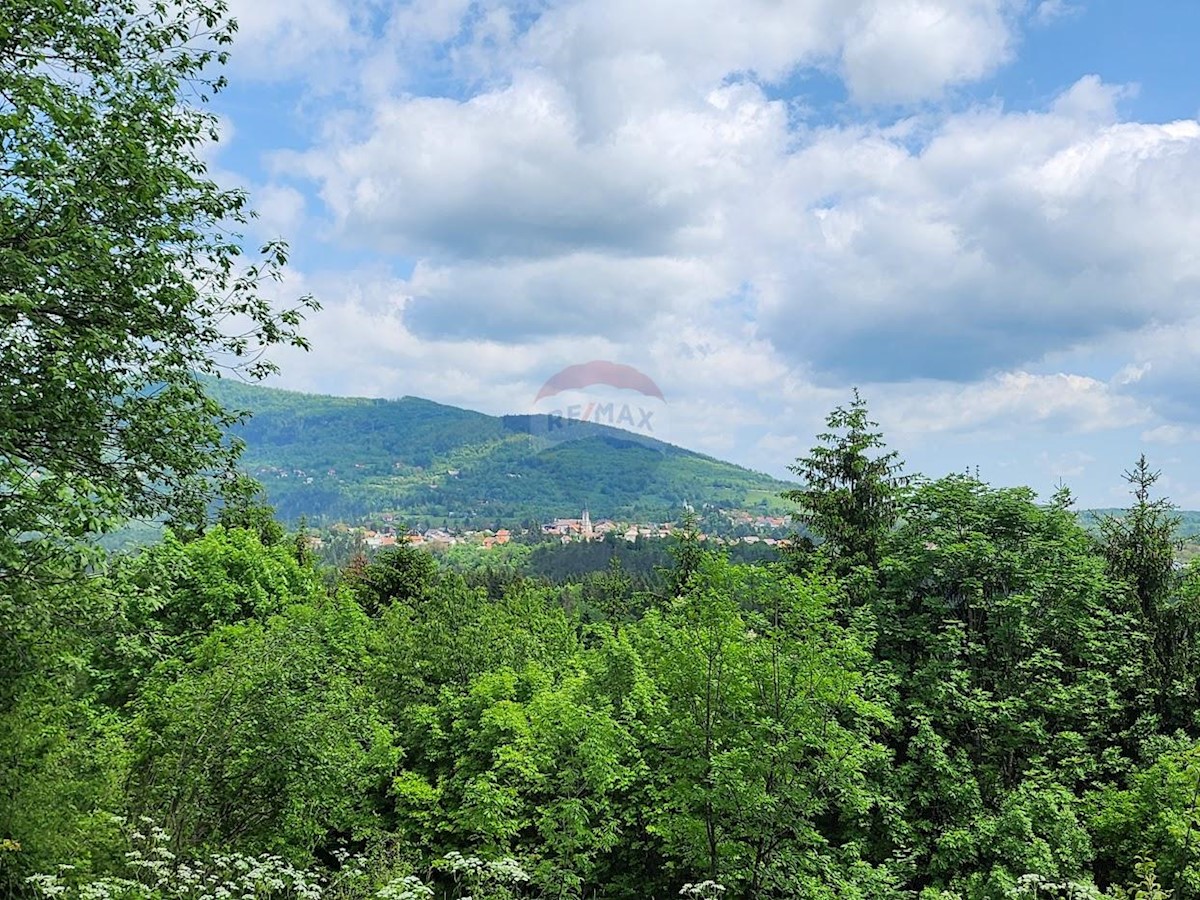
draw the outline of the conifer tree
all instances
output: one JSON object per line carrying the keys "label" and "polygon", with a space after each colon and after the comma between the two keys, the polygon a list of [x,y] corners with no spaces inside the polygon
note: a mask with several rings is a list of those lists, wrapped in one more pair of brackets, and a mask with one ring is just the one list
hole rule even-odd
{"label": "conifer tree", "polygon": [[858,566],[878,566],[881,541],[896,522],[898,495],[906,480],[900,473],[902,465],[896,451],[888,451],[877,423],[870,419],[866,402],[855,388],[851,405],[834,409],[826,419],[827,431],[818,436],[819,444],[788,468],[802,479],[802,486],[783,493],[784,498],[795,502],[799,507],[794,517],[823,540],[821,551],[839,573],[844,574]]}
{"label": "conifer tree", "polygon": [[1105,515],[1099,522],[1101,544],[1111,575],[1127,583],[1136,596],[1146,617],[1152,619],[1158,606],[1166,599],[1173,579],[1175,555],[1182,545],[1175,535],[1181,519],[1173,514],[1174,506],[1167,498],[1151,499],[1151,491],[1162,472],[1151,470],[1143,453],[1132,468],[1122,474],[1130,485],[1134,503],[1124,515]]}

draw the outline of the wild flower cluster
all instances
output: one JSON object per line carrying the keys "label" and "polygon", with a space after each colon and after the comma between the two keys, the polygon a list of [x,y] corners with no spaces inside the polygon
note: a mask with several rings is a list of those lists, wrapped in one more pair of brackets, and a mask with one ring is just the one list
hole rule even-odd
{"label": "wild flower cluster", "polygon": [[[379,886],[372,879],[367,858],[342,849],[333,853],[338,869],[329,875],[297,867],[275,854],[213,853],[194,859],[179,858],[169,847],[171,834],[145,817],[129,835],[133,848],[124,854],[129,877],[107,876],[78,881],[70,876],[74,866],[60,865],[55,873],[34,874],[25,880],[35,893],[46,900],[346,900],[368,896],[376,900],[432,900],[436,891],[419,877],[410,873],[394,877]],[[451,877],[456,900],[505,900],[516,896],[531,877],[516,859],[507,857],[492,861],[452,851],[433,865]]]}
{"label": "wild flower cluster", "polygon": [[461,896],[461,900],[482,900],[489,897],[504,898],[517,896],[522,886],[530,880],[530,876],[516,859],[509,857],[488,861],[475,856],[465,856],[457,851],[451,851],[434,865],[451,875],[457,888],[465,889],[467,893]]}
{"label": "wild flower cluster", "polygon": [[1013,900],[1098,900],[1102,895],[1095,886],[1066,880],[1058,881],[1036,874],[1030,873],[1018,877],[1016,885],[1007,891],[1007,896]]}
{"label": "wild flower cluster", "polygon": [[698,883],[686,883],[679,891],[679,895],[696,900],[719,900],[726,891],[726,886],[712,880],[706,880]]}
{"label": "wild flower cluster", "polygon": [[73,866],[60,866],[55,874],[35,874],[26,880],[38,894],[48,899],[61,897],[65,900],[258,900],[269,897],[273,900],[322,900],[324,889],[322,879],[313,872],[297,868],[278,855],[211,854],[199,859],[182,859],[169,849],[170,834],[144,817],[140,828],[129,835],[134,848],[124,854],[130,877],[104,876],[81,882],[72,881],[69,874]]}
{"label": "wild flower cluster", "polygon": [[374,893],[376,900],[428,900],[433,897],[434,891],[417,877],[413,875],[407,875],[403,877],[392,879]]}

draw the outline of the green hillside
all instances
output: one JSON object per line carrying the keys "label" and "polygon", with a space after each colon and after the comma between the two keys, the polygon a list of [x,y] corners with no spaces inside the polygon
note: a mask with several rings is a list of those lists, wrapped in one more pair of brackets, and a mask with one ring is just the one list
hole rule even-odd
{"label": "green hillside", "polygon": [[777,512],[790,508],[777,495],[789,485],[774,478],[643,436],[593,423],[571,425],[571,441],[547,442],[548,419],[538,416],[495,417],[417,398],[378,400],[311,395],[220,381],[211,390],[225,405],[251,412],[250,420],[235,431],[247,443],[242,466],[264,484],[269,498],[283,519],[337,520],[390,511],[410,519],[480,525],[523,522],[577,514],[585,505],[594,517],[646,520],[676,520],[684,503]]}
{"label": "green hillside", "polygon": [[[1175,510],[1172,514],[1179,519],[1178,534],[1180,539],[1190,543],[1200,541],[1200,511],[1188,510]],[[1101,517],[1113,515],[1118,516],[1122,515],[1124,511],[1117,508],[1104,508],[1102,509],[1092,509],[1081,511],[1079,515],[1081,521],[1087,528],[1092,529],[1097,528],[1097,523]]]}

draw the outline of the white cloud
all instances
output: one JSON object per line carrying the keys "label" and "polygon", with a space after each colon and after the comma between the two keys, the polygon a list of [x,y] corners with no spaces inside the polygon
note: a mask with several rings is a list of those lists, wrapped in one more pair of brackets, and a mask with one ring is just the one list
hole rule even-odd
{"label": "white cloud", "polygon": [[[1167,418],[1191,428],[1200,422],[1200,393],[1196,390],[1200,381],[1200,318],[1195,301],[1185,296],[1174,322],[1164,316],[1114,342],[1122,352],[1134,360],[1128,365],[1141,373],[1137,379],[1129,382],[1126,391]],[[1195,281],[1188,286],[1195,290]]]}
{"label": "white cloud", "polygon": [[[801,66],[840,69],[854,98],[864,102],[917,100],[939,96],[947,86],[976,80],[1009,58],[1014,24],[1010,0],[690,0],[610,0],[606,3],[572,2],[559,5],[544,13],[519,47],[521,61],[550,69],[572,87],[583,108],[610,112],[599,117],[611,123],[614,99],[623,106],[641,101],[621,88],[627,84],[660,100],[667,92],[713,86],[731,73],[750,72],[767,81],[779,81]],[[638,87],[622,76],[626,72],[641,77]],[[605,90],[616,79],[616,91]]]}
{"label": "white cloud", "polygon": [[[462,100],[404,97],[379,104],[366,138],[345,138],[283,162],[282,170],[318,179],[324,201],[345,239],[424,259],[422,271],[439,276],[429,292],[450,298],[443,319],[459,331],[497,327],[504,302],[512,303],[511,334],[550,333],[557,323],[572,334],[601,299],[645,325],[664,308],[703,306],[742,292],[751,299],[764,334],[795,362],[860,380],[970,377],[1033,363],[1054,348],[1178,317],[1200,270],[1189,236],[1200,231],[1200,214],[1181,185],[1200,185],[1200,122],[1186,121],[1156,125],[1120,121],[1116,107],[1123,90],[1085,77],[1038,114],[979,107],[937,120],[916,118],[888,128],[853,126],[790,130],[787,107],[748,83],[722,87],[697,100],[637,111],[601,139],[590,139],[572,94],[546,73],[521,75],[512,84]],[[705,272],[704,284],[657,274],[665,270]],[[423,334],[436,328],[431,303],[419,303]],[[648,272],[649,298],[627,275]]]}
{"label": "white cloud", "polygon": [[306,208],[306,197],[298,190],[287,185],[267,184],[253,190],[254,209],[258,216],[253,227],[255,232],[261,236],[263,240],[290,239],[295,237],[304,219]]}
{"label": "white cloud", "polygon": [[371,41],[370,25],[372,12],[370,0],[229,0],[230,15],[239,23],[232,60],[236,69],[244,74],[272,80],[301,76],[312,84],[327,83],[334,74],[330,67],[334,62],[341,63],[352,50],[360,50]]}
{"label": "white cloud", "polygon": [[1010,4],[986,0],[880,0],[867,6],[849,29],[842,55],[842,68],[848,88],[856,99],[868,102],[903,103],[938,96],[947,87],[980,79],[1011,58],[1013,39]]}
{"label": "white cloud", "polygon": [[542,260],[445,266],[419,266],[409,281],[405,320],[415,332],[434,337],[476,338],[487,334],[498,340],[519,341],[538,336],[585,337],[595,335],[617,338],[643,336],[655,328],[656,317],[675,308],[702,310],[720,297],[727,287],[713,270],[700,260],[665,257],[621,257],[582,252]]}
{"label": "white cloud", "polygon": [[1184,443],[1200,442],[1200,428],[1188,427],[1176,424],[1163,424],[1147,430],[1141,433],[1141,440],[1149,444],[1161,444],[1174,445]]}
{"label": "white cloud", "polygon": [[[1188,300],[1200,274],[1190,235],[1200,230],[1200,211],[1185,200],[1188,184],[1200,188],[1200,122],[1186,121],[1157,125],[1115,121],[1116,92],[1091,78],[1082,80],[1046,112],[1013,114],[994,109],[973,110],[948,117],[915,147],[907,136],[860,128],[819,131],[775,172],[738,229],[757,255],[755,270],[771,274],[763,283],[763,325],[798,357],[855,378],[966,377],[1036,361],[1048,351],[1118,330],[1133,331],[1150,321],[1170,322],[1188,314]],[[809,328],[787,329],[803,317]]]}
{"label": "white cloud", "polygon": [[704,92],[720,85],[730,74],[749,73],[757,79],[778,83],[800,68],[819,68],[842,75],[854,100],[865,103],[918,101],[941,96],[947,88],[984,77],[1008,60],[1015,40],[1017,0],[640,0],[549,0],[420,0],[388,5],[366,0],[230,0],[231,11],[241,24],[235,63],[245,73],[268,79],[299,76],[326,88],[358,88],[377,98],[397,89],[410,90],[434,73],[466,84],[505,82],[516,72],[544,72],[570,92],[587,132],[595,134],[622,124],[625,110]]}
{"label": "white cloud", "polygon": [[884,422],[897,432],[921,433],[968,432],[1027,433],[1030,429],[1039,427],[1086,432],[1114,429],[1145,421],[1150,413],[1133,399],[1115,392],[1109,384],[1086,376],[1062,373],[1045,376],[1017,370],[982,381],[964,384],[899,385],[881,393]]}
{"label": "white cloud", "polygon": [[1041,452],[1038,461],[1041,469],[1054,481],[1064,481],[1068,479],[1076,479],[1085,475],[1090,465],[1097,461],[1093,455],[1076,450],[1059,453]]}
{"label": "white cloud", "polygon": [[1041,0],[1036,6],[1030,20],[1034,25],[1042,27],[1057,23],[1081,15],[1084,11],[1083,3],[1073,3],[1066,0]]}
{"label": "white cloud", "polygon": [[391,250],[452,256],[538,256],[588,247],[623,252],[678,250],[682,239],[720,237],[714,201],[724,192],[743,187],[747,164],[786,139],[786,111],[781,103],[767,103],[755,87],[732,87],[716,90],[696,110],[665,108],[624,127],[599,144],[582,140],[575,110],[559,84],[531,74],[504,88],[460,102],[441,98],[404,98],[379,105],[368,137],[321,148],[301,158],[281,158],[282,165],[320,180],[323,198],[342,229],[357,239]]}

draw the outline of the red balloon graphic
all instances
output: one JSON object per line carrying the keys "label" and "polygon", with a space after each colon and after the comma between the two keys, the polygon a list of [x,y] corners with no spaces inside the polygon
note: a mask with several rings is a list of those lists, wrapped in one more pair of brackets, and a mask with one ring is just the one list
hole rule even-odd
{"label": "red balloon graphic", "polygon": [[534,402],[567,390],[584,388],[597,384],[604,384],[615,388],[635,390],[647,396],[656,397],[665,402],[665,398],[659,387],[648,376],[631,366],[599,360],[567,367],[548,379],[538,392]]}

